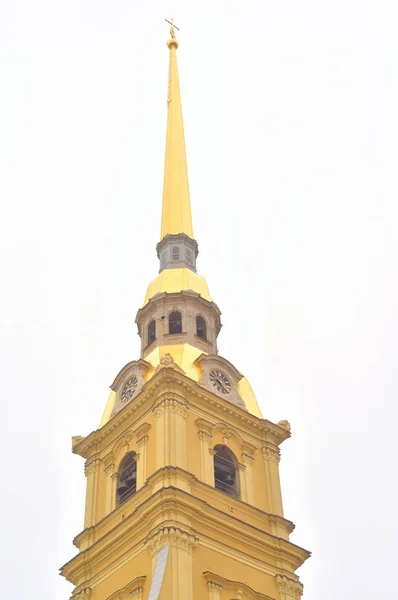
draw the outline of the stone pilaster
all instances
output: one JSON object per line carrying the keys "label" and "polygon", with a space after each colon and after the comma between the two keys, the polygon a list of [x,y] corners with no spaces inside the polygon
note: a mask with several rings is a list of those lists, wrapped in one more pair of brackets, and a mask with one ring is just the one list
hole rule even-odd
{"label": "stone pilaster", "polygon": [[153,535],[148,538],[146,542],[146,547],[152,558],[154,564],[157,552],[167,545],[169,546],[169,555],[168,559],[171,563],[170,567],[172,575],[172,587],[170,597],[174,600],[193,600],[193,593],[192,552],[199,541],[197,537],[177,527],[165,527],[160,529]]}
{"label": "stone pilaster", "polygon": [[212,453],[209,452],[212,441],[212,437],[213,425],[202,419],[197,419],[195,423],[198,429],[198,435],[200,442],[200,456],[201,476],[201,480],[214,487],[214,461]]}
{"label": "stone pilaster", "polygon": [[254,497],[253,474],[253,469],[254,457],[248,452],[244,452],[242,455],[242,462],[245,466],[244,475],[245,479],[246,495],[246,501],[250,504],[254,504]]}
{"label": "stone pilaster", "polygon": [[277,446],[267,444],[262,449],[265,471],[266,493],[269,505],[269,512],[283,517],[283,510],[280,481],[279,472],[280,452]]}
{"label": "stone pilaster", "polygon": [[86,491],[86,500],[84,524],[85,528],[92,526],[96,523],[97,495],[98,487],[98,476],[100,461],[100,459],[96,457],[92,457],[86,461],[85,472],[87,482]]}
{"label": "stone pilaster", "polygon": [[188,408],[184,402],[179,399],[171,398],[163,398],[155,404],[154,408],[156,423],[156,457],[157,469],[167,466],[177,466],[186,469],[186,420]]}
{"label": "stone pilaster", "polygon": [[246,481],[246,465],[241,463],[237,463],[237,468],[239,479],[239,483],[240,497],[244,502],[248,502],[247,486]]}
{"label": "stone pilaster", "polygon": [[104,470],[106,477],[106,490],[105,507],[105,511],[108,515],[115,507],[115,500],[116,488],[114,491],[114,483],[115,479],[114,477],[115,473],[114,471],[115,467],[114,463],[110,463]]}
{"label": "stone pilaster", "polygon": [[137,491],[144,485],[147,477],[147,453],[148,433],[150,428],[150,424],[145,423],[139,427],[135,433],[138,447],[140,448],[139,460],[137,463]]}

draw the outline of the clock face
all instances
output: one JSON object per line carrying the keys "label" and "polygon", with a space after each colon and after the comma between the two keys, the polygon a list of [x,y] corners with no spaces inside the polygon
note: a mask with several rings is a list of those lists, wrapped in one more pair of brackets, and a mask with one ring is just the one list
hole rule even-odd
{"label": "clock face", "polygon": [[229,380],[225,374],[218,370],[212,370],[210,373],[210,380],[216,389],[221,393],[226,394],[231,391],[231,384]]}
{"label": "clock face", "polygon": [[137,377],[134,376],[128,379],[128,380],[123,387],[121,401],[124,403],[130,401],[134,394],[136,390],[138,383]]}

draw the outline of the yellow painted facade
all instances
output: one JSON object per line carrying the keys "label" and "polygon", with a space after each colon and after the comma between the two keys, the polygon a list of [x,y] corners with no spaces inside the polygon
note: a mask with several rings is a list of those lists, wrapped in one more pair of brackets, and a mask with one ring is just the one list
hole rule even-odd
{"label": "yellow painted facade", "polygon": [[[87,484],[84,529],[74,540],[78,553],[60,571],[75,587],[71,598],[85,600],[297,600],[302,596],[302,586],[295,572],[309,556],[309,552],[288,541],[294,525],[284,517],[279,476],[280,444],[290,437],[290,425],[286,420],[275,424],[263,418],[249,382],[233,365],[217,354],[216,339],[220,328],[219,309],[213,304],[205,280],[188,268],[165,268],[149,287],[143,308],[138,312],[137,322],[143,342],[141,358],[126,365],[115,378],[99,429],[84,437],[74,436],[72,450],[84,458]],[[167,137],[161,237],[183,233],[193,238],[176,56],[177,45],[172,27],[172,38],[169,42],[170,64]],[[228,477],[233,473],[235,486],[219,478],[220,451],[231,457],[225,464]],[[128,459],[133,460],[134,468],[128,485],[123,475]],[[122,495],[129,484],[129,497]]]}

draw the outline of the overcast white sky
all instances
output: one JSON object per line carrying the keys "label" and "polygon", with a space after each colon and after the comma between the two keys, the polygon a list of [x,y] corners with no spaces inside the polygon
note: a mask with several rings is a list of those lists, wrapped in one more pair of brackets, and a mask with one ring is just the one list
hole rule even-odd
{"label": "overcast white sky", "polygon": [[394,0],[279,1],[161,0],[2,0],[0,7],[0,49],[1,347],[2,418],[1,537],[1,597],[66,600],[72,587],[57,575],[57,569],[76,553],[71,541],[83,526],[85,482],[82,459],[71,454],[71,436],[97,429],[113,378],[125,363],[140,356],[134,319],[147,285],[157,272],[156,244],[159,236],[165,136],[168,58],[166,17],[174,17],[181,30],[178,54],[195,233],[200,246],[198,266],[224,316],[219,351],[250,379],[266,418],[291,421],[294,436],[282,446],[281,472],[286,516],[297,524],[292,541],[312,551],[314,555],[300,571],[307,600],[392,598],[396,592],[398,513],[396,453],[398,250],[397,232],[398,90],[398,3]]}

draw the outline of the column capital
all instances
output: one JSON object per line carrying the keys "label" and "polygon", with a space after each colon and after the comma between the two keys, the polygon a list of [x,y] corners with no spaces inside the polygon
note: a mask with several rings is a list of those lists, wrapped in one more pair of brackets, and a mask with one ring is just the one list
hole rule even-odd
{"label": "column capital", "polygon": [[210,592],[215,592],[220,593],[223,588],[223,586],[219,584],[212,581],[208,581],[207,584],[207,586]]}
{"label": "column capital", "polygon": [[298,580],[294,580],[287,577],[283,575],[275,575],[276,583],[277,587],[279,591],[286,595],[287,600],[299,600],[303,593],[303,586]]}
{"label": "column capital", "polygon": [[140,446],[148,442],[148,433],[151,426],[151,425],[147,423],[143,423],[140,427],[139,426],[135,432],[135,438],[136,436],[137,445]]}
{"label": "column capital", "polygon": [[98,457],[94,457],[87,460],[85,464],[85,475],[86,477],[98,471],[101,462],[99,458]]}
{"label": "column capital", "polygon": [[158,551],[166,545],[168,545],[186,550],[191,553],[193,549],[199,542],[199,538],[177,527],[165,527],[160,529],[153,535],[146,540],[146,547],[151,556],[155,556]]}
{"label": "column capital", "polygon": [[174,398],[162,398],[154,405],[153,410],[155,414],[155,418],[158,419],[164,414],[168,412],[175,412],[176,414],[180,414],[183,418],[187,418],[188,409],[188,405],[181,401]]}
{"label": "column capital", "polygon": [[104,472],[106,476],[111,478],[114,474],[114,471],[115,467],[114,463],[110,463],[105,467]]}
{"label": "column capital", "polygon": [[280,460],[280,452],[279,448],[275,446],[268,445],[262,447],[262,452],[264,459],[273,462],[277,464],[279,464]]}

